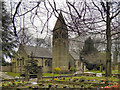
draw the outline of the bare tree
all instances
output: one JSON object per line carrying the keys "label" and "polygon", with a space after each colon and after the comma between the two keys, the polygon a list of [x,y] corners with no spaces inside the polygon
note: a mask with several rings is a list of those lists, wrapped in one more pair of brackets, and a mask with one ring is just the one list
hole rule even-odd
{"label": "bare tree", "polygon": [[21,28],[21,29],[18,35],[19,43],[26,44],[24,45],[28,44],[28,45],[32,44],[33,34],[30,33],[28,29],[29,28]]}
{"label": "bare tree", "polygon": [[[14,28],[13,27],[16,37],[18,33],[16,26],[23,25],[27,25],[25,23],[23,24],[21,21],[19,25],[17,25],[17,20],[22,18],[27,18],[26,15],[29,14],[29,20],[32,26],[36,32],[36,33],[40,32],[38,30],[38,28],[35,23],[35,20],[38,19],[41,23],[43,28],[40,31],[41,34],[45,29],[45,28],[47,29],[46,31],[47,33],[50,29],[48,24],[49,20],[53,14],[58,18],[58,15],[59,11],[63,12],[64,15],[66,20],[66,23],[63,23],[68,26],[69,31],[72,32],[76,33],[80,36],[81,35],[95,34],[96,35],[104,35],[105,38],[104,39],[106,43],[106,76],[111,76],[111,55],[112,39],[114,39],[114,37],[113,36],[120,33],[117,29],[119,25],[117,22],[120,22],[115,20],[118,15],[119,15],[120,11],[120,9],[119,2],[114,0],[105,0],[107,1],[102,0],[92,1],[94,0],[88,1],[87,0],[81,1],[71,1],[66,0],[66,5],[65,3],[64,8],[58,8],[56,3],[55,0],[51,1],[52,0],[48,0],[44,2],[44,5],[41,5],[41,1],[36,2],[32,2],[32,5],[31,2],[27,3],[23,2],[23,0],[20,0],[17,4],[13,3],[9,4],[11,5],[11,14],[13,26]],[[44,23],[42,18],[41,20],[41,15],[44,16],[46,16],[46,20]],[[46,12],[41,10],[43,7],[47,10]],[[15,7],[15,12],[12,11],[14,5]],[[26,19],[23,21],[24,23],[26,20]],[[31,4],[28,6],[26,5]],[[117,38],[116,36],[115,38]]]}
{"label": "bare tree", "polygon": [[[52,15],[52,13],[46,12],[45,7],[46,6],[42,4],[45,4],[45,1],[43,0],[27,1],[29,2],[22,0],[15,1],[9,0],[8,0],[7,4],[10,6],[9,10],[11,14],[11,17],[13,26],[12,30],[13,29],[15,36],[16,34],[17,39],[19,39],[19,37],[23,31],[24,28],[28,28],[28,32],[32,32],[34,35],[34,36],[36,35],[38,39],[40,34],[41,35],[45,30],[46,34],[47,36],[47,34],[50,30],[48,26],[48,22],[50,18]],[[30,38],[29,36],[31,35],[27,36]]]}
{"label": "bare tree", "polygon": [[[66,18],[66,24],[69,28],[70,31],[75,32],[79,35],[83,35],[81,34],[85,33],[87,34],[90,33],[98,35],[96,34],[101,34],[105,36],[106,44],[106,76],[111,76],[111,52],[112,42],[113,36],[119,33],[120,33],[119,31],[116,31],[116,29],[119,25],[118,26],[115,20],[118,15],[119,15],[120,11],[119,2],[114,0],[110,0],[103,1],[105,0],[100,0],[94,1],[92,0],[88,2],[86,0],[81,2],[79,1],[74,2],[76,1],[71,2],[67,0],[66,1],[66,5],[68,9],[68,11],[62,10],[56,8],[56,4],[54,0],[52,5],[48,0],[48,2],[53,10],[56,17],[58,16],[55,14],[59,12],[57,11],[62,11],[63,13],[68,15],[69,18]],[[119,22],[118,20],[117,22]],[[81,6],[78,6],[79,5]]]}

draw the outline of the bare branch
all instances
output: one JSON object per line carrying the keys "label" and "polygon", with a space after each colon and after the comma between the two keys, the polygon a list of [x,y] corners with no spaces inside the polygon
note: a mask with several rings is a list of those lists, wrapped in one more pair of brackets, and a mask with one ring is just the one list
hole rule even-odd
{"label": "bare branch", "polygon": [[101,11],[99,7],[95,4],[93,0],[92,0],[92,4],[93,3],[96,8],[97,6],[97,8],[101,15],[104,22],[106,22],[106,20],[104,20],[103,12]]}
{"label": "bare branch", "polygon": [[20,0],[16,7],[15,13],[14,13],[12,21],[13,25],[14,31],[15,36],[17,36],[16,28],[15,23],[14,19],[15,21],[15,17],[18,11],[18,7],[19,8],[22,1],[23,0]]}
{"label": "bare branch", "polygon": [[120,9],[115,15],[110,18],[111,20],[115,17],[120,13]]}

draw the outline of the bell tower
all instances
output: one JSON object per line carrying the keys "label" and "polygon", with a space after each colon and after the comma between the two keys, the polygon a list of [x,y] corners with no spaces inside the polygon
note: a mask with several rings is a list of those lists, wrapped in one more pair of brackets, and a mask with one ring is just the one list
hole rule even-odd
{"label": "bell tower", "polygon": [[52,44],[53,42],[52,56],[53,54],[52,67],[53,72],[56,67],[57,67],[61,69],[61,71],[65,71],[68,70],[69,62],[68,55],[69,57],[68,53],[69,49],[68,40],[68,30],[63,17],[62,13],[60,11],[60,13],[56,22],[55,26],[53,30],[53,41]]}

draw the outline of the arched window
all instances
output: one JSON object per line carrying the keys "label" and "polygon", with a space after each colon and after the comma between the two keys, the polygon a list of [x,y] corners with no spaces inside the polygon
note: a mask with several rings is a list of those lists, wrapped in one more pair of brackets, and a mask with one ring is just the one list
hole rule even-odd
{"label": "arched window", "polygon": [[59,38],[58,37],[58,32],[56,32],[55,35],[55,39]]}
{"label": "arched window", "polygon": [[67,39],[67,35],[68,34],[64,33],[62,34],[62,38]]}
{"label": "arched window", "polygon": [[48,66],[51,66],[52,64],[50,60],[48,62]]}
{"label": "arched window", "polygon": [[22,57],[22,60],[24,66],[24,57]]}
{"label": "arched window", "polygon": [[19,59],[17,59],[17,66],[19,66]]}
{"label": "arched window", "polygon": [[45,66],[48,66],[48,61],[46,59],[45,64]]}

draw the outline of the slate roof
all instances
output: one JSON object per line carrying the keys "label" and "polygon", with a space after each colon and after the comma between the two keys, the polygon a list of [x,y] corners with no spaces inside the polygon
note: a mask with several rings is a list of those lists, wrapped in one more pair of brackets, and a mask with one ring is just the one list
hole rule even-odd
{"label": "slate roof", "polygon": [[52,58],[52,52],[47,48],[45,48],[37,46],[38,47],[32,46],[24,46],[24,48],[27,54],[30,55],[31,55],[32,51],[34,56],[34,57],[38,57],[47,58]]}
{"label": "slate roof", "polygon": [[70,55],[76,60],[79,60],[79,56],[76,52],[70,51],[69,50]]}
{"label": "slate roof", "polygon": [[[34,56],[34,57],[47,58],[52,58],[52,50],[51,52],[48,48],[38,47],[40,46],[34,47],[36,46],[30,46],[24,45],[24,50],[26,51],[27,55],[31,55],[32,51]],[[79,55],[75,52],[71,51],[69,52],[72,57],[76,60],[79,60]]]}

